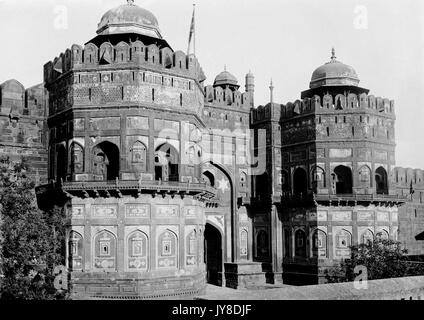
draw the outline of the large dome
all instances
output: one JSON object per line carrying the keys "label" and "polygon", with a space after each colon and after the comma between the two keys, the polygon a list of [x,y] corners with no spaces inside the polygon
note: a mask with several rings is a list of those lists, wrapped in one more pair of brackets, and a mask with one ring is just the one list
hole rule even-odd
{"label": "large dome", "polygon": [[124,33],[137,33],[153,37],[162,39],[159,28],[158,20],[156,18],[151,12],[136,5],[135,5],[133,0],[128,0],[127,3],[119,6],[110,10],[103,15],[99,24],[97,33],[100,35],[104,35]]}
{"label": "large dome", "polygon": [[347,65],[336,60],[335,51],[333,48],[332,53],[331,61],[323,65],[318,68],[313,72],[312,77],[310,84],[310,89],[322,86],[339,86],[343,85],[358,86],[360,81],[356,72],[351,66]]}

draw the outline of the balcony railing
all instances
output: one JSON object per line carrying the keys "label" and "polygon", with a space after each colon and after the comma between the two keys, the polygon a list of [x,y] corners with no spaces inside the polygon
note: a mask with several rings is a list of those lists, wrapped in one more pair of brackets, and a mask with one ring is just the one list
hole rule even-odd
{"label": "balcony railing", "polygon": [[55,182],[45,185],[37,187],[37,194],[51,190],[61,190],[67,193],[84,192],[84,193],[91,192],[97,193],[101,192],[108,193],[112,191],[116,191],[119,193],[133,191],[140,193],[160,193],[183,194],[191,194],[189,195],[200,194],[211,199],[216,196],[216,189],[204,183],[179,182],[171,181],[137,181],[116,180],[112,181],[91,181],[69,182]]}
{"label": "balcony railing", "polygon": [[361,202],[384,203],[402,203],[408,201],[408,196],[404,195],[394,194],[396,195],[378,194],[367,194],[353,193],[351,194],[316,194],[300,195],[286,194],[281,197],[281,200],[283,203],[296,205],[303,204],[309,202],[332,202],[336,203],[345,202]]}

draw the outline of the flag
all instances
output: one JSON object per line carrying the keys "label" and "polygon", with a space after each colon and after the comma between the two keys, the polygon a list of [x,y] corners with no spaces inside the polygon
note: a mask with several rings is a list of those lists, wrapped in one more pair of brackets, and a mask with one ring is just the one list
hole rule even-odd
{"label": "flag", "polygon": [[[187,54],[191,53],[190,52],[190,46],[193,39],[194,39],[195,42],[195,9],[195,4],[193,4],[193,10],[192,21],[191,21],[189,37],[188,46]],[[194,54],[195,52],[195,43],[194,44]]]}

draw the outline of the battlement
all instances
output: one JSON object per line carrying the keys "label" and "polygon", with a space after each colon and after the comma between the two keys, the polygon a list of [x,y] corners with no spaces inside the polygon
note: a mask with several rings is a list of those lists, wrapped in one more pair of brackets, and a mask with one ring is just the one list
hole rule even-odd
{"label": "battlement", "polygon": [[256,108],[251,110],[251,117],[253,122],[258,122],[268,120],[272,120],[279,121],[281,117],[281,112],[283,105],[278,104],[274,103],[270,103],[264,106],[259,106]]}
{"label": "battlement", "polygon": [[35,118],[46,118],[45,101],[46,97],[43,84],[40,84],[27,89],[17,80],[12,79],[0,84],[0,114],[8,116],[12,119],[18,119],[23,116],[27,116]]}
{"label": "battlement", "polygon": [[[281,111],[273,110],[273,117],[278,116],[278,112],[283,120],[287,120],[295,117],[314,113],[337,112],[341,112],[346,111],[350,112],[359,111],[364,111],[377,114],[383,114],[394,117],[395,113],[395,102],[386,98],[376,97],[373,95],[368,95],[364,93],[359,95],[351,93],[346,96],[342,94],[335,95],[327,94],[322,97],[315,95],[311,98],[307,98],[293,102],[289,102],[285,105],[274,104],[274,110],[276,106],[281,106]],[[265,120],[271,115],[271,112],[265,110],[271,105],[268,104],[263,111],[260,107],[254,110],[254,118],[256,121]]]}
{"label": "battlement", "polygon": [[397,167],[392,170],[391,178],[394,185],[399,188],[409,188],[412,186],[413,189],[424,190],[424,170],[420,169],[405,168],[401,167]]}
{"label": "battlement", "polygon": [[139,39],[138,41],[127,43],[121,41],[115,46],[108,42],[105,42],[99,47],[92,43],[88,43],[83,47],[79,45],[74,45],[69,49],[62,53],[52,61],[45,64],[44,69],[44,79],[46,84],[50,84],[63,75],[70,71],[93,69],[99,70],[103,69],[137,67],[141,66],[153,69],[166,69],[170,72],[175,73],[181,76],[194,78],[199,84],[206,80],[204,73],[197,59],[194,55],[187,55],[181,51],[174,51],[168,47],[159,47],[155,44],[145,45]]}
{"label": "battlement", "polygon": [[224,106],[236,108],[245,108],[249,109],[251,106],[251,101],[252,95],[248,92],[243,93],[238,90],[233,91],[229,88],[215,87],[215,88],[211,85],[205,86],[205,103],[207,103],[219,106]]}

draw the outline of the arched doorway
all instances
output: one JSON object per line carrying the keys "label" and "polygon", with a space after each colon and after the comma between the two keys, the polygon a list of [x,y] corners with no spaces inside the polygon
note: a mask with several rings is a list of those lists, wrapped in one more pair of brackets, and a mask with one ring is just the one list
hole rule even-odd
{"label": "arched doorway", "polygon": [[162,181],[170,181],[179,182],[179,154],[175,147],[167,143],[164,143],[155,150],[155,180],[157,181],[161,180]]}
{"label": "arched doorway", "polygon": [[93,167],[92,169],[96,180],[107,180],[112,181],[119,177],[119,160],[120,162],[119,148],[114,144],[107,141],[103,141],[93,148]]}
{"label": "arched doorway", "polygon": [[305,170],[301,168],[297,168],[294,173],[293,176],[293,192],[295,196],[306,196],[307,194],[307,174]]}
{"label": "arched doorway", "polygon": [[214,285],[222,286],[222,237],[220,231],[209,223],[207,223],[205,227],[204,238],[204,258],[206,266],[207,276],[207,282]]}
{"label": "arched doorway", "polygon": [[342,166],[337,166],[334,170],[334,174],[332,175],[333,179],[333,184],[335,184],[335,188],[336,194],[352,194],[353,191],[352,186],[352,172],[350,168],[345,166],[340,165]]}
{"label": "arched doorway", "polygon": [[386,170],[382,167],[380,167],[376,170],[375,174],[376,188],[376,193],[379,194],[388,194],[388,178]]}

